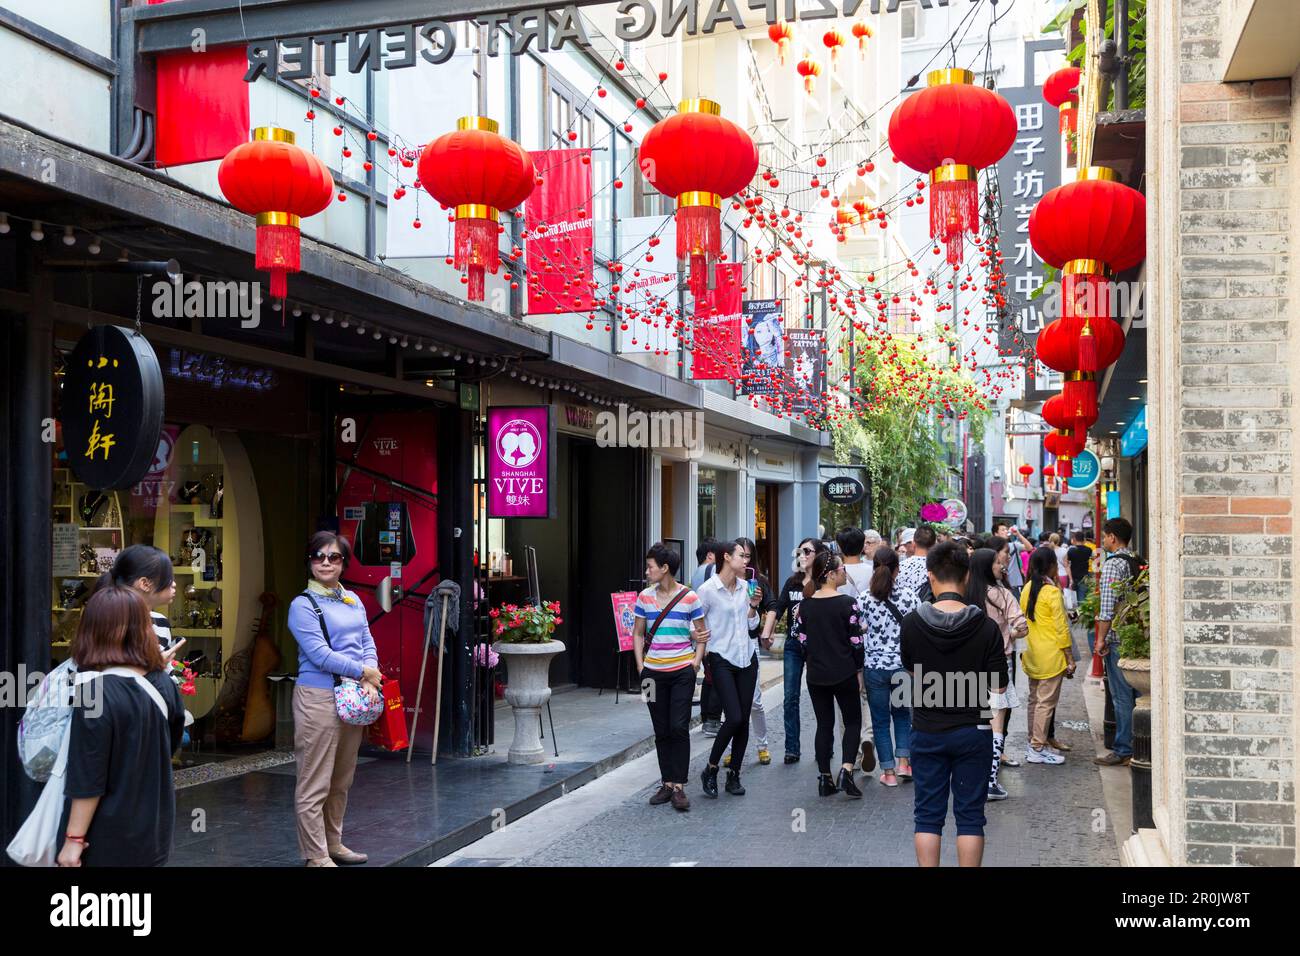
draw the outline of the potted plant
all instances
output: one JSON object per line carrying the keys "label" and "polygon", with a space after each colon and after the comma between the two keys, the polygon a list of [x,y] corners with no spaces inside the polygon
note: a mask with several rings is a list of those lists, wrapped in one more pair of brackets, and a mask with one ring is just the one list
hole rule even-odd
{"label": "potted plant", "polygon": [[1150,696],[1151,686],[1149,587],[1149,569],[1143,568],[1136,577],[1116,583],[1118,601],[1111,625],[1119,637],[1119,666],[1129,684],[1141,696]]}
{"label": "potted plant", "polygon": [[544,602],[539,606],[506,604],[489,612],[496,641],[490,649],[506,659],[508,676],[505,698],[512,708],[515,720],[515,734],[508,753],[508,762],[514,764],[536,764],[544,761],[545,753],[539,734],[541,708],[547,703],[551,695],[548,676],[551,658],[565,650],[565,645],[551,636],[561,622],[559,602]]}

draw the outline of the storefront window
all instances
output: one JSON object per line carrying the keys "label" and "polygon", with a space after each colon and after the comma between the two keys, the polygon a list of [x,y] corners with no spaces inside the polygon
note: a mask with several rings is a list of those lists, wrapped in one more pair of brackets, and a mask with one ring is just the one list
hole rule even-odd
{"label": "storefront window", "polygon": [[697,485],[698,515],[698,532],[700,540],[716,537],[717,527],[718,477],[715,469],[699,469]]}

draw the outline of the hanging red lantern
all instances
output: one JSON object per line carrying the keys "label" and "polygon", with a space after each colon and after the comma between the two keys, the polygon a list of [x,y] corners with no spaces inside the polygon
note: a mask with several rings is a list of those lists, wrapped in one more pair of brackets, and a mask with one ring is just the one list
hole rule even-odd
{"label": "hanging red lantern", "polygon": [[721,252],[721,201],[743,190],[758,171],[758,150],[743,128],[722,117],[720,104],[705,98],[680,102],[677,113],[660,121],[643,137],[637,160],[644,177],[659,193],[676,198],[677,260],[690,262],[692,289],[702,288]]}
{"label": "hanging red lantern", "polygon": [[833,70],[838,64],[839,51],[846,45],[847,39],[843,32],[836,28],[832,28],[823,34],[823,43],[830,51],[832,66]]}
{"label": "hanging red lantern", "polygon": [[806,55],[797,65],[797,71],[804,79],[804,89],[810,95],[815,94],[815,81],[822,71],[821,64]]}
{"label": "hanging red lantern", "polygon": [[501,211],[513,209],[526,199],[536,185],[536,172],[530,155],[518,144],[500,135],[497,121],[481,116],[459,117],[456,130],[444,134],[425,146],[419,158],[418,172],[421,184],[436,201],[454,210],[454,267],[467,275],[467,299],[482,302],[485,292],[485,273],[497,274],[499,266],[499,223]]}
{"label": "hanging red lantern", "polygon": [[784,20],[779,20],[775,23],[768,26],[768,34],[771,41],[777,45],[778,59],[781,66],[785,64],[787,52],[794,36],[794,30],[791,24]]}
{"label": "hanging red lantern", "polygon": [[872,27],[868,24],[862,21],[856,21],[851,28],[852,35],[858,40],[860,58],[865,59],[867,40],[871,38],[874,34]]}
{"label": "hanging red lantern", "polygon": [[1027,464],[1022,464],[1018,469],[1018,471],[1022,477],[1025,487],[1029,485],[1030,476],[1032,475],[1035,469],[1031,466]]}
{"label": "hanging red lantern", "polygon": [[914,170],[931,174],[930,238],[946,243],[948,262],[955,267],[962,262],[963,233],[978,233],[979,221],[977,174],[980,169],[994,164],[1008,152],[1016,136],[1016,119],[1010,104],[996,92],[974,85],[974,74],[969,70],[945,69],[928,73],[927,88],[908,97],[894,111],[889,122],[889,143],[896,158]]}
{"label": "hanging red lantern", "polygon": [[300,219],[317,214],[328,206],[334,195],[334,184],[327,166],[311,153],[296,146],[293,132],[275,127],[258,127],[253,132],[253,140],[231,149],[218,168],[218,182],[223,194],[230,203],[242,212],[256,216],[255,268],[270,272],[270,293],[273,298],[284,299],[287,293],[287,273],[300,271]]}
{"label": "hanging red lantern", "polygon": [[1072,475],[1072,460],[1082,452],[1086,445],[1086,435],[1070,429],[1055,429],[1043,438],[1043,448],[1057,458],[1056,468],[1060,477],[1067,481]]}
{"label": "hanging red lantern", "polygon": [[1053,465],[1045,465],[1042,470],[1042,476],[1046,479],[1056,478],[1056,471]]}
{"label": "hanging red lantern", "polygon": [[1079,97],[1077,90],[1081,76],[1081,68],[1074,66],[1066,66],[1052,73],[1045,81],[1043,87],[1043,99],[1051,105],[1057,107],[1060,113],[1059,126],[1060,133],[1077,132],[1077,112]]}

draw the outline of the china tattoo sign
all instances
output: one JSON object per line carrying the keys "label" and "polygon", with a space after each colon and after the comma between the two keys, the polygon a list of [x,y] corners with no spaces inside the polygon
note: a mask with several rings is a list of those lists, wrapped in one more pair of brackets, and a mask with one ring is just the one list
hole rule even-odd
{"label": "china tattoo sign", "polygon": [[550,406],[496,406],[488,409],[487,453],[488,461],[488,514],[495,518],[555,518],[552,490],[554,482],[554,425]]}
{"label": "china tattoo sign", "polygon": [[64,444],[68,464],[79,481],[94,489],[123,489],[132,486],[150,471],[161,437],[164,406],[162,373],[156,355],[142,333],[107,324],[88,330],[69,356],[60,399]]}

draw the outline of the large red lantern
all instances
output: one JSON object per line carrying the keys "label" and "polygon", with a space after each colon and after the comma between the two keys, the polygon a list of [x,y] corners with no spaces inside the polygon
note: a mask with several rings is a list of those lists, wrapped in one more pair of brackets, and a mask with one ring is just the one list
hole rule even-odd
{"label": "large red lantern", "polygon": [[889,123],[889,142],[895,156],[913,170],[930,173],[930,238],[947,246],[947,261],[955,267],[962,261],[963,234],[979,232],[978,170],[996,163],[1008,152],[1016,137],[1016,120],[1010,104],[996,92],[974,85],[974,74],[969,70],[945,69],[928,73],[927,88],[908,97],[894,111]]}
{"label": "large red lantern", "polygon": [[1077,131],[1077,113],[1079,94],[1077,90],[1081,76],[1081,68],[1074,66],[1066,66],[1052,73],[1045,81],[1043,87],[1043,96],[1046,102],[1058,108],[1060,114],[1059,127],[1060,133]]}
{"label": "large red lantern", "polygon": [[705,98],[680,102],[678,112],[660,121],[643,137],[638,156],[641,173],[658,192],[676,199],[677,260],[690,262],[692,289],[701,289],[713,271],[712,266],[721,253],[721,208],[723,199],[744,190],[756,173],[759,160],[757,148],[744,129],[721,116],[721,105]]}
{"label": "large red lantern", "polygon": [[775,23],[768,26],[768,34],[771,41],[777,45],[779,63],[784,66],[787,53],[794,36],[793,26],[785,20],[779,20]]}
{"label": "large red lantern", "polygon": [[258,127],[253,132],[253,140],[235,147],[225,156],[218,170],[218,183],[226,199],[241,212],[256,216],[255,268],[270,272],[270,294],[282,300],[287,294],[287,273],[300,271],[300,220],[324,210],[334,195],[334,182],[325,164],[312,154],[296,146],[293,132],[275,127]]}
{"label": "large red lantern", "polygon": [[499,265],[500,212],[517,207],[534,189],[536,175],[531,157],[520,145],[500,135],[497,121],[481,116],[459,117],[456,130],[442,135],[425,146],[419,159],[418,170],[421,184],[442,206],[454,208],[454,267],[465,274],[468,300],[483,301],[485,292],[485,272],[497,274]]}

